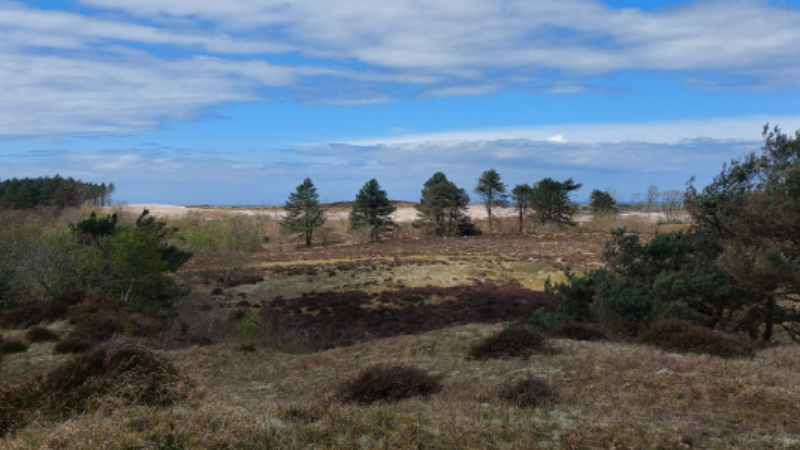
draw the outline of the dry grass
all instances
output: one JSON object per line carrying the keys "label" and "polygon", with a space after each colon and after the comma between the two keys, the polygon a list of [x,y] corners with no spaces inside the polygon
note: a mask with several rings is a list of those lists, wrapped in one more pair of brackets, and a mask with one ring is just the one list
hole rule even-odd
{"label": "dry grass", "polygon": [[[57,427],[47,422],[35,423],[1,444],[10,449],[55,448],[324,448],[538,448],[681,448],[681,443],[701,448],[777,448],[798,439],[800,427],[793,414],[800,397],[800,349],[793,347],[767,349],[751,360],[727,360],[701,355],[674,356],[652,348],[612,343],[557,341],[558,354],[539,355],[527,360],[466,361],[462,356],[472,344],[501,330],[498,326],[467,325],[418,336],[399,337],[308,355],[290,355],[268,352],[236,353],[227,345],[169,352],[180,370],[190,374],[204,390],[204,398],[165,409],[145,407],[120,408],[110,413],[90,413]],[[345,381],[374,364],[400,364],[418,367],[442,378],[443,392],[427,399],[365,407],[354,404],[339,404],[325,400]],[[536,409],[515,407],[496,396],[504,383],[529,376],[539,377],[559,391],[559,403]]]}
{"label": "dry grass", "polygon": [[[421,241],[396,241],[373,245],[316,247],[235,256],[234,265],[261,271],[285,297],[283,306],[275,304],[277,294],[245,284],[210,295],[216,285],[195,284],[195,297],[177,309],[175,320],[157,357],[171,359],[176,371],[194,380],[196,394],[165,407],[120,402],[111,408],[88,408],[67,418],[32,414],[26,426],[0,440],[3,449],[265,449],[469,448],[480,449],[565,448],[784,448],[800,446],[800,423],[796,419],[796,406],[800,401],[800,346],[765,348],[752,358],[726,359],[702,354],[674,354],[649,345],[550,339],[554,352],[533,353],[527,358],[507,358],[484,361],[464,358],[470,348],[505,329],[501,324],[464,324],[413,335],[375,335],[363,343],[310,353],[294,353],[224,334],[230,312],[245,300],[265,310],[274,309],[319,318],[326,299],[348,309],[354,304],[338,294],[358,291],[365,314],[394,313],[401,296],[423,290],[432,294],[419,301],[409,298],[409,311],[464,299],[467,311],[472,304],[502,307],[500,288],[476,298],[473,286],[519,286],[536,287],[536,277],[569,266],[579,270],[596,266],[603,241],[601,235],[554,234],[543,236],[508,236]],[[440,381],[442,390],[435,395],[367,405],[335,401],[341,386],[375,365],[415,367]],[[41,376],[74,356],[53,354],[54,342],[33,343],[26,353],[7,355],[0,365],[0,380],[24,380]],[[541,385],[523,382],[533,378],[545,382],[557,396],[557,402],[544,402],[532,408],[501,397],[502,390],[514,389],[522,398],[542,399]],[[215,256],[201,255],[181,274],[191,278],[199,269],[214,268]],[[58,323],[48,326],[65,337],[71,326]],[[216,345],[192,346],[194,339],[207,338]],[[24,331],[2,333],[13,338],[22,338]],[[381,296],[393,302],[376,305]]]}

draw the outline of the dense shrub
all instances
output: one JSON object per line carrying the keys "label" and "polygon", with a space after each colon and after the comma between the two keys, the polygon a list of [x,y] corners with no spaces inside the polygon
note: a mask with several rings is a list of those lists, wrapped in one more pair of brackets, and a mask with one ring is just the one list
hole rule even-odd
{"label": "dense shrub", "polygon": [[0,354],[7,354],[27,352],[29,345],[23,341],[18,339],[8,339],[0,337]]}
{"label": "dense shrub", "polygon": [[51,330],[47,328],[40,326],[34,326],[29,329],[26,333],[26,337],[29,342],[34,343],[38,342],[55,341],[59,340],[58,334]]}
{"label": "dense shrub", "polygon": [[525,358],[535,353],[547,352],[552,351],[546,336],[538,331],[526,326],[512,326],[503,330],[499,333],[484,340],[471,347],[468,353],[469,357],[473,359],[480,360],[499,358],[508,358],[521,357]]}
{"label": "dense shrub", "polygon": [[122,323],[116,319],[106,318],[99,318],[86,321],[81,323],[62,341],[57,344],[55,348],[55,353],[81,353],[90,349],[96,345],[107,341],[116,335],[124,333],[124,327]]}
{"label": "dense shrub", "polygon": [[70,307],[81,300],[77,295],[71,295],[48,301],[37,301],[24,303],[1,314],[0,315],[0,327],[7,328],[24,329],[30,326],[38,325],[44,322],[51,322],[60,319],[66,315]]}
{"label": "dense shrub", "polygon": [[572,322],[561,327],[554,331],[553,335],[560,338],[584,341],[597,341],[606,340],[607,338],[606,334],[594,325],[588,323]]}
{"label": "dense shrub", "polygon": [[60,366],[43,376],[20,385],[7,386],[0,390],[0,404],[5,405],[0,410],[0,436],[20,427],[39,416],[60,419],[96,409],[105,404],[118,406],[129,405],[167,406],[184,397],[189,383],[170,363],[158,357],[149,350],[121,341],[112,341],[89,353],[80,356]]}
{"label": "dense shrub", "polygon": [[640,336],[639,341],[643,343],[653,345],[667,351],[682,353],[693,353],[708,354],[725,358],[752,357],[755,353],[755,348],[752,342],[744,337],[694,325],[688,322],[674,319],[666,319],[658,322]]}
{"label": "dense shrub", "polygon": [[527,323],[537,329],[547,332],[549,332],[562,327],[569,322],[569,317],[557,312],[553,312],[544,307],[536,310],[530,317]]}
{"label": "dense shrub", "polygon": [[237,334],[242,337],[253,337],[258,331],[261,325],[261,316],[258,312],[251,309],[238,309],[231,311],[229,317],[230,321],[232,322]]}
{"label": "dense shrub", "polygon": [[510,382],[506,384],[501,388],[500,393],[501,398],[520,407],[535,407],[551,403],[556,400],[556,394],[554,389],[544,380],[534,377],[529,377],[516,382]]}
{"label": "dense shrub", "polygon": [[394,402],[413,397],[427,397],[437,393],[441,390],[442,386],[439,378],[430,375],[421,369],[414,367],[397,365],[387,366],[379,365],[364,370],[355,378],[346,383],[340,388],[337,396],[340,401],[366,404],[378,402]]}

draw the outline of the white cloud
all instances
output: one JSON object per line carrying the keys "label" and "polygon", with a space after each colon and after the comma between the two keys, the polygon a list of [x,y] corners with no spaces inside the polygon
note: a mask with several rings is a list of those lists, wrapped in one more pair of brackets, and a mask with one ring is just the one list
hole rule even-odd
{"label": "white cloud", "polygon": [[463,142],[501,140],[510,136],[514,138],[558,143],[567,141],[563,136],[569,136],[569,142],[591,143],[595,142],[620,143],[628,141],[667,144],[677,144],[683,141],[702,139],[745,141],[759,140],[762,127],[768,123],[792,127],[800,123],[800,116],[755,116],[739,118],[719,118],[652,122],[614,123],[558,124],[517,127],[459,130],[434,133],[353,139],[347,142],[354,145],[390,145],[423,142]]}
{"label": "white cloud", "polygon": [[[388,102],[416,91],[419,98],[479,95],[510,89],[545,94],[575,94],[604,89],[585,82],[594,75],[632,69],[701,72],[688,76],[693,86],[718,87],[713,74],[745,78],[753,88],[800,88],[800,8],[759,0],[699,0],[656,11],[611,8],[596,0],[565,0],[554,2],[524,0],[395,0],[387,3],[356,0],[233,0],[210,2],[191,0],[77,0],[81,7],[71,12],[38,8],[5,0],[0,2],[0,135],[33,135],[138,131],[197,116],[201,111],[224,103],[264,100],[263,88],[275,88],[279,94],[304,103],[358,105]],[[291,63],[279,64],[264,61],[289,54]],[[337,80],[326,84],[317,82],[320,76]],[[556,129],[540,139],[570,131]]]}

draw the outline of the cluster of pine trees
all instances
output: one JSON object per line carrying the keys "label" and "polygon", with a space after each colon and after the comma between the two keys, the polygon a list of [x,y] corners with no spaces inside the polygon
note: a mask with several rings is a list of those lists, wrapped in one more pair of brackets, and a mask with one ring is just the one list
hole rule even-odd
{"label": "cluster of pine trees", "polygon": [[[423,184],[420,201],[415,205],[419,219],[414,224],[429,236],[468,236],[482,233],[471,221],[466,213],[471,199],[466,190],[459,187],[442,172],[437,172]],[[582,185],[571,180],[560,182],[547,178],[532,185],[517,185],[512,191],[510,197],[519,211],[520,233],[523,227],[523,220],[533,208],[535,216],[542,224],[573,225],[572,217],[577,211],[577,206],[571,199],[572,192],[580,189]],[[350,216],[351,230],[365,229],[371,241],[378,241],[382,233],[389,230],[394,225],[390,216],[396,209],[376,179],[372,179],[364,185],[357,195]],[[325,211],[320,202],[316,188],[310,178],[306,178],[290,196],[285,205],[287,215],[281,224],[285,232],[300,235],[307,245],[311,245],[315,230],[325,224]],[[497,170],[489,169],[482,174],[473,190],[485,206],[489,219],[489,233],[493,232],[493,208],[510,206],[509,196]],[[615,201],[605,192],[603,210],[614,210]],[[593,193],[593,203],[597,193]]]}
{"label": "cluster of pine trees", "polygon": [[111,196],[115,189],[114,184],[97,184],[76,180],[71,177],[65,178],[58,175],[52,177],[28,178],[20,179],[14,178],[0,182],[0,209],[26,209],[40,207],[53,207],[57,208],[78,207],[88,201],[95,206],[107,206],[111,204]]}

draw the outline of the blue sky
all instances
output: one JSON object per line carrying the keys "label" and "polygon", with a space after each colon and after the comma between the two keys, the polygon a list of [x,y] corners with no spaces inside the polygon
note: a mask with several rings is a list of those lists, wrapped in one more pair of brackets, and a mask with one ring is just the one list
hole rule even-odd
{"label": "blue sky", "polygon": [[723,162],[759,147],[761,127],[768,122],[792,132],[800,127],[800,0],[597,1],[593,0],[396,0],[390,3],[349,0],[228,0],[222,3],[187,0],[55,0],[23,2],[0,0],[0,179],[59,174],[117,184],[117,201],[189,204],[278,204],[306,177],[312,178],[328,201],[349,200],[368,179],[376,177],[394,199],[416,200],[423,182],[438,170],[468,189],[486,168],[496,168],[508,184],[532,183],[544,177],[573,178],[585,185],[577,198],[586,199],[592,189],[614,188],[622,201],[654,184],[663,189],[682,188],[692,175],[703,185],[718,172]]}

